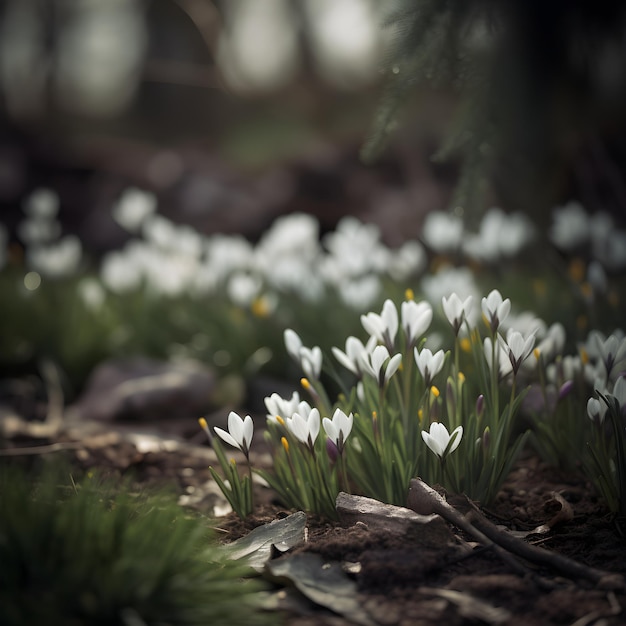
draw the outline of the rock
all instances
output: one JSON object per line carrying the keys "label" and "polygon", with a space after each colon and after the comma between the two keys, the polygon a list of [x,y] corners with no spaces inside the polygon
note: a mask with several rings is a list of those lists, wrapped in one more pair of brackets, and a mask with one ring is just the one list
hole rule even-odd
{"label": "rock", "polygon": [[88,380],[85,391],[73,408],[79,418],[107,421],[145,421],[166,418],[197,418],[214,409],[215,405],[214,397],[217,387],[216,377],[213,371],[205,365],[191,360],[164,362],[143,358],[121,360],[117,359],[105,362],[96,368]]}
{"label": "rock", "polygon": [[423,547],[440,549],[454,542],[454,538],[448,526],[439,515],[421,515],[409,509],[380,502],[374,499],[348,494],[341,491],[336,500],[336,508],[342,522],[354,524],[360,522],[366,525],[372,531],[384,531],[398,535],[410,537],[412,541]]}

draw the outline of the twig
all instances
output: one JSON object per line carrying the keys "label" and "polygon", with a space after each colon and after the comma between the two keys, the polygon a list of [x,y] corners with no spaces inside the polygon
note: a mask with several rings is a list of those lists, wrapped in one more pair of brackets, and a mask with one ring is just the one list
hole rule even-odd
{"label": "twig", "polygon": [[603,589],[626,590],[626,583],[623,577],[619,574],[598,569],[591,567],[565,556],[528,543],[508,533],[497,528],[493,523],[486,519],[473,503],[467,500],[471,509],[468,515],[471,524],[492,540],[507,550],[531,562],[548,566],[571,579],[585,579],[593,582]]}
{"label": "twig", "polygon": [[459,512],[453,507],[436,491],[419,479],[413,479],[410,484],[408,500],[408,507],[418,513],[425,515],[436,513],[449,522],[471,535],[485,546],[491,549],[508,565],[517,573],[525,577],[532,573],[499,545],[490,539],[486,535],[476,528]]}
{"label": "twig", "polygon": [[493,546],[494,551],[506,562],[514,566],[518,573],[523,566],[509,554],[515,554],[532,563],[546,565],[572,579],[584,579],[594,582],[601,588],[615,590],[626,590],[626,583],[620,574],[605,571],[590,567],[564,556],[527,543],[505,531],[500,530],[485,518],[473,503],[466,498],[465,501],[471,512],[466,516],[453,507],[438,493],[418,478],[411,481],[409,492],[409,507],[419,513],[424,514],[435,512],[451,523],[474,536],[487,546]]}

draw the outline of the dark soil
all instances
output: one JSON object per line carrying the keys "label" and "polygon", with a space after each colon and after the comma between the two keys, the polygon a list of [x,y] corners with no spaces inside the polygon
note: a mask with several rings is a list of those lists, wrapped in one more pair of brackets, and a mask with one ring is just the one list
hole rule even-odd
{"label": "dark soil", "polygon": [[[328,560],[350,565],[350,571],[358,586],[359,600],[374,624],[428,625],[443,624],[506,624],[523,626],[552,624],[607,625],[626,624],[626,589],[610,590],[610,585],[583,580],[520,559],[526,574],[522,575],[493,552],[456,528],[452,530],[460,545],[473,547],[462,554],[448,545],[436,551],[423,549],[403,535],[372,530],[362,523],[347,525],[309,516],[307,540],[291,552],[314,552]],[[626,539],[591,488],[579,475],[558,471],[530,454],[518,463],[492,507],[481,510],[492,522],[524,535],[525,541],[563,555],[585,565],[626,576]],[[139,433],[133,428],[111,430],[85,424],[64,430],[55,437],[43,439],[14,435],[0,460],[27,463],[33,459],[62,452],[76,468],[100,468],[121,474],[131,474],[140,485],[168,486],[177,492],[182,504],[209,514],[224,502],[210,478],[208,464],[216,465],[213,453],[201,439],[194,440],[195,425],[183,437],[166,434],[167,428],[155,433]],[[255,527],[292,513],[273,500],[273,493],[259,486],[257,513],[242,521],[231,513],[218,518],[213,523],[225,543],[245,535]],[[344,617],[310,606],[305,612],[295,608],[287,614],[286,624],[292,626],[349,624]],[[259,453],[256,464],[269,463],[269,456]],[[547,533],[538,527],[548,524]]]}

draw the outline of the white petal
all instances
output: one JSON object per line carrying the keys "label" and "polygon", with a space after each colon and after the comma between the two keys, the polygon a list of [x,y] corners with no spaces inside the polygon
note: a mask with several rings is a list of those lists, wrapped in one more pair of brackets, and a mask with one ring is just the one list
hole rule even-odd
{"label": "white petal", "polygon": [[290,329],[286,329],[284,332],[284,340],[287,351],[290,355],[294,359],[299,361],[299,354],[303,344],[300,338],[294,330]]}
{"label": "white petal", "polygon": [[240,445],[229,433],[222,429],[218,427],[214,427],[215,432],[223,441],[236,448],[241,449]]}
{"label": "white petal", "polygon": [[388,381],[398,369],[402,360],[402,356],[399,352],[391,358],[387,365],[385,373],[385,380]]}
{"label": "white petal", "polygon": [[232,437],[237,441],[239,446],[243,442],[244,432],[244,426],[242,418],[235,412],[231,411],[228,417],[228,430]]}
{"label": "white petal", "polygon": [[[447,453],[453,452],[459,445],[461,441],[463,434],[463,426],[458,426],[450,435],[450,441],[458,434]],[[447,448],[447,443],[446,446]]]}
{"label": "white petal", "polygon": [[249,450],[251,443],[253,437],[254,427],[253,421],[250,415],[248,415],[244,418],[243,425],[243,443],[245,443],[246,448]]}
{"label": "white petal", "polygon": [[328,436],[335,444],[338,442],[339,434],[339,429],[335,425],[329,418],[325,417],[322,421],[323,427],[325,431]]}

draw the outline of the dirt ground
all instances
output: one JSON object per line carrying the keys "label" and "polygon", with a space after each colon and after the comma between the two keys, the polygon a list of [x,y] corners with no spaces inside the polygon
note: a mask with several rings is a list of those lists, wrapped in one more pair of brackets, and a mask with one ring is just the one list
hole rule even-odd
{"label": "dirt ground", "polygon": [[[344,564],[357,586],[358,600],[371,625],[505,624],[524,626],[556,624],[610,626],[626,623],[626,588],[603,580],[597,581],[516,557],[512,563],[453,525],[449,525],[455,544],[428,549],[405,534],[369,528],[367,523],[337,523],[308,516],[307,539],[280,559],[294,553],[317,553],[326,561]],[[84,424],[63,427],[54,437],[26,436],[15,424],[0,459],[21,462],[43,455],[65,454],[73,465],[84,469],[103,468],[122,474],[131,474],[140,485],[168,485],[177,492],[181,505],[192,507],[210,516],[222,514],[212,522],[224,543],[242,537],[256,527],[292,513],[274,501],[272,492],[258,485],[256,514],[243,521],[227,511],[225,503],[207,471],[209,464],[216,465],[213,453],[191,423],[186,432],[173,433],[167,424],[139,432],[136,427]],[[517,465],[491,508],[481,510],[485,517],[521,537],[527,543],[567,557],[591,569],[626,575],[626,538],[581,476],[559,472],[528,453]],[[287,626],[336,625],[354,623],[329,610],[309,604],[297,604],[285,614]],[[255,464],[262,465],[271,462],[266,453],[256,452]]]}

